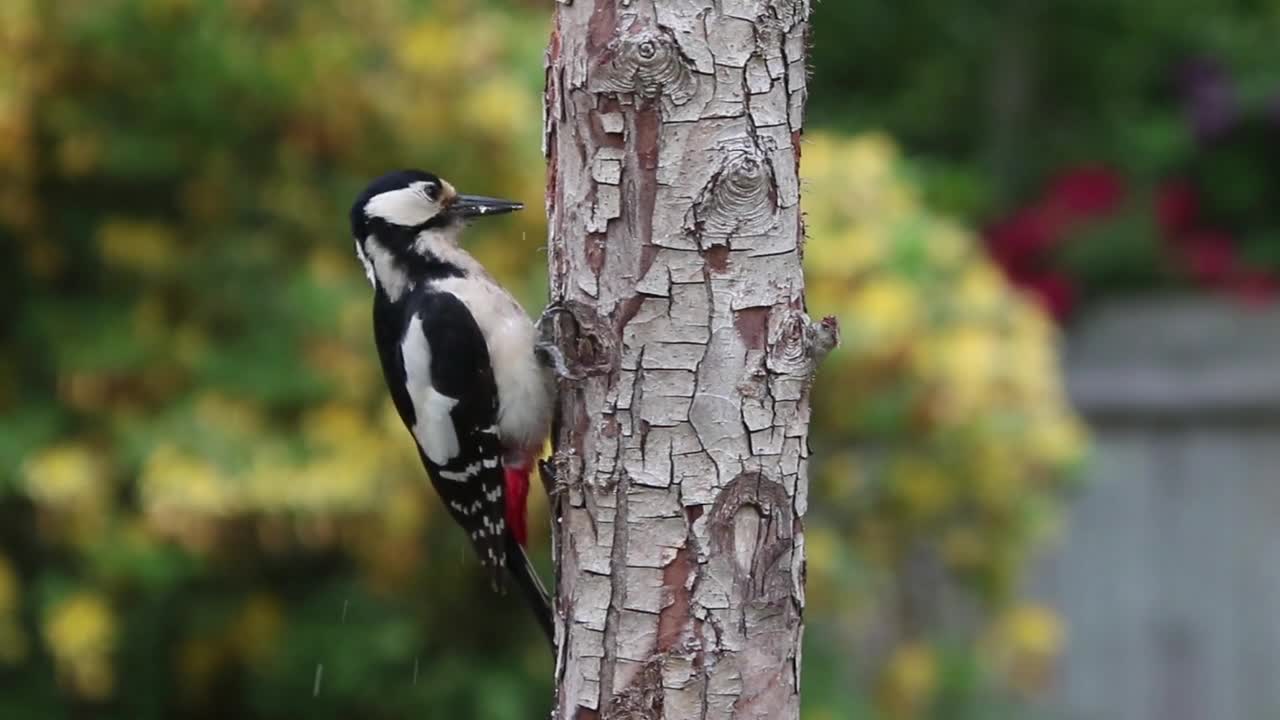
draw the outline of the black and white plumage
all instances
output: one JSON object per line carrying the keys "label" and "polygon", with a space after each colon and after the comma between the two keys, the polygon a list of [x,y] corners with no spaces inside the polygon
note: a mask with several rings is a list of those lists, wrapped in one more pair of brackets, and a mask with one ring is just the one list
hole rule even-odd
{"label": "black and white plumage", "polygon": [[508,570],[548,634],[552,635],[550,601],[524,551],[524,506],[530,467],[549,430],[553,381],[535,353],[536,333],[528,315],[473,257],[458,246],[458,235],[469,219],[521,209],[519,203],[458,194],[450,184],[429,173],[414,170],[391,173],[372,182],[353,204],[350,221],[358,255],[375,290],[373,316],[375,340],[390,393],[399,415],[412,434],[429,477],[449,513],[467,533],[482,563],[492,570],[499,585]]}

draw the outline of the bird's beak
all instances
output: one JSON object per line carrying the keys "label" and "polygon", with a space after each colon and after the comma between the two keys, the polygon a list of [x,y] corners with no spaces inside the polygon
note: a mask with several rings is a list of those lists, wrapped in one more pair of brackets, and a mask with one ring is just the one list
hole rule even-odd
{"label": "bird's beak", "polygon": [[459,194],[449,206],[449,212],[456,216],[464,218],[495,215],[508,213],[523,209],[523,203],[489,197]]}

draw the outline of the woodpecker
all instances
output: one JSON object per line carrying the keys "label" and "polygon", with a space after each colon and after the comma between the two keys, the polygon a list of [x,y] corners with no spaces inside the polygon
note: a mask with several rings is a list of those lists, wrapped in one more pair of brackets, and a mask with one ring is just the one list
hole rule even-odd
{"label": "woodpecker", "polygon": [[441,177],[419,170],[391,172],[373,181],[355,200],[349,216],[357,254],[374,289],[373,316],[374,338],[393,403],[415,441],[428,476],[448,512],[466,532],[483,565],[492,572],[495,589],[503,588],[503,570],[509,572],[549,639],[553,634],[550,600],[524,550],[527,541],[526,504],[532,465],[549,432],[555,376],[539,358],[536,328],[520,304],[459,243],[459,235],[470,220],[521,210],[519,202],[461,194]]}

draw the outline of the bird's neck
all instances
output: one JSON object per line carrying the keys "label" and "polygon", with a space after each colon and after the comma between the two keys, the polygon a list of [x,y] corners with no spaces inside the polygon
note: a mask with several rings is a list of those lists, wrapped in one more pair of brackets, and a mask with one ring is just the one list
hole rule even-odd
{"label": "bird's neck", "polygon": [[368,275],[376,288],[394,303],[421,284],[448,277],[461,277],[476,272],[484,272],[479,264],[470,254],[458,247],[457,241],[459,228],[432,228],[419,231],[397,228],[398,235],[389,237],[385,232],[376,232],[368,237],[360,254]]}

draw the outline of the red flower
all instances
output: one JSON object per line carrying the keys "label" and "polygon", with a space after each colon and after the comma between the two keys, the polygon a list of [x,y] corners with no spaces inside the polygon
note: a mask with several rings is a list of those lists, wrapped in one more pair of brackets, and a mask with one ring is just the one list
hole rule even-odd
{"label": "red flower", "polygon": [[990,228],[986,234],[988,244],[994,257],[1012,272],[1032,265],[1050,249],[1059,243],[1061,238],[1060,230],[1040,208],[1030,207],[1021,210]]}
{"label": "red flower", "polygon": [[1021,283],[1024,287],[1036,297],[1047,312],[1060,322],[1069,316],[1077,301],[1077,293],[1066,277],[1056,274],[1044,274]]}
{"label": "red flower", "polygon": [[1199,209],[1198,202],[1194,189],[1188,182],[1178,180],[1163,184],[1157,191],[1156,204],[1156,213],[1159,226],[1168,239],[1176,239],[1180,233],[1189,229],[1197,219]]}
{"label": "red flower", "polygon": [[1237,253],[1231,237],[1225,233],[1210,230],[1195,232],[1186,236],[1182,255],[1188,271],[1195,280],[1211,285],[1220,285],[1239,273]]}
{"label": "red flower", "polygon": [[1108,215],[1116,211],[1124,199],[1126,191],[1123,179],[1111,169],[1099,166],[1089,166],[1068,170],[1056,178],[1047,192],[1046,205],[1067,214],[1066,220],[1084,219]]}
{"label": "red flower", "polygon": [[1081,167],[1063,173],[1056,178],[1039,202],[1022,209],[993,226],[985,233],[992,255],[1013,274],[1034,268],[1047,259],[1048,252],[1065,240],[1067,232],[1078,222],[1111,214],[1119,207],[1125,196],[1124,182],[1116,173],[1106,167]]}
{"label": "red flower", "polygon": [[1243,301],[1252,305],[1261,305],[1275,300],[1280,293],[1280,281],[1274,276],[1263,271],[1248,269],[1241,271],[1231,279],[1230,284],[1231,290]]}

